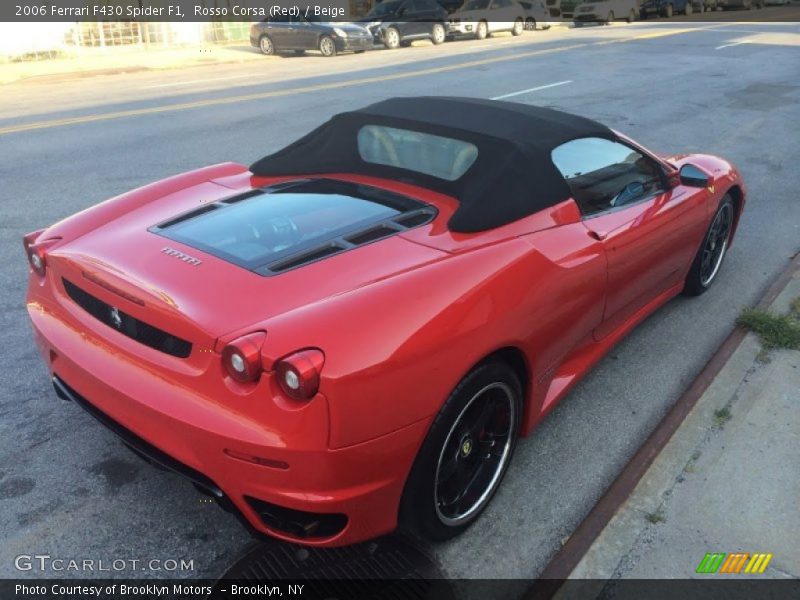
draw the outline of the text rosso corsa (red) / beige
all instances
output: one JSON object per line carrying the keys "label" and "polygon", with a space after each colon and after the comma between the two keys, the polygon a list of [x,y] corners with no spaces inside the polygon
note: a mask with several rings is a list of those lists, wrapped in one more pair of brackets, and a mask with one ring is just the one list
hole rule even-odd
{"label": "text rosso corsa (red) / beige", "polygon": [[309,16],[340,17],[344,16],[344,8],[332,6],[313,5],[301,10],[298,6],[284,7],[276,5],[267,7],[263,6],[255,7],[234,5],[230,7],[216,7],[194,6],[194,17],[228,17],[226,16],[253,18],[261,18],[281,16]]}

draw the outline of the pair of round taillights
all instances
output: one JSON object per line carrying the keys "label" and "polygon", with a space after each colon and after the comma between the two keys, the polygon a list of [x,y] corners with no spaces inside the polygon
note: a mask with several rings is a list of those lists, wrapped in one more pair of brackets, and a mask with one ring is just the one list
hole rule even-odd
{"label": "pair of round taillights", "polygon": [[[319,391],[320,375],[324,362],[324,354],[320,349],[312,348],[298,351],[277,361],[274,366],[277,382],[284,393],[291,398],[298,400],[309,400]],[[258,381],[263,371],[260,350],[266,336],[265,332],[258,332],[241,337],[223,348],[222,357],[224,366],[229,375],[235,380],[242,383],[253,383]]]}

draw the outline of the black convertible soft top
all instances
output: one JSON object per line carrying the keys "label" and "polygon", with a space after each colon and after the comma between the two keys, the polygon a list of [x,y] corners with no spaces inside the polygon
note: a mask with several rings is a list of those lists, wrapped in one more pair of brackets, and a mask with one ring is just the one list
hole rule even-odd
{"label": "black convertible soft top", "polygon": [[[552,162],[551,151],[561,144],[582,137],[616,138],[608,127],[589,119],[556,110],[517,103],[458,97],[416,97],[389,99],[355,111],[340,113],[313,131],[285,148],[254,163],[250,168],[255,175],[269,176],[347,173],[365,174],[412,183],[456,198],[460,205],[448,224],[451,230],[461,232],[476,232],[500,226],[559,203],[570,196],[570,191],[563,177]],[[363,160],[358,149],[358,132],[367,124],[422,132],[471,143],[479,150],[474,163],[457,179],[449,180],[412,170]]]}

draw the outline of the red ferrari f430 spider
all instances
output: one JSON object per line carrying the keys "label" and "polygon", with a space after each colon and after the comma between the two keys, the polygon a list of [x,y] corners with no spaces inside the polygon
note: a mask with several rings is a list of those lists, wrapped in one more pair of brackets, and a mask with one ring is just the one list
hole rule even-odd
{"label": "red ferrari f430 spider", "polygon": [[246,167],[229,163],[199,169],[126,193],[23,238],[30,268],[27,304],[36,339],[58,395],[81,405],[145,459],[184,475],[259,532],[295,542],[333,546],[365,540],[403,527],[434,541],[450,538],[467,528],[487,506],[505,474],[518,438],[529,433],[592,365],[639,322],[678,293],[701,294],[714,283],[745,204],[745,187],[735,167],[711,155],[660,156],[593,120],[529,105],[463,98],[394,98],[335,117],[293,144]]}

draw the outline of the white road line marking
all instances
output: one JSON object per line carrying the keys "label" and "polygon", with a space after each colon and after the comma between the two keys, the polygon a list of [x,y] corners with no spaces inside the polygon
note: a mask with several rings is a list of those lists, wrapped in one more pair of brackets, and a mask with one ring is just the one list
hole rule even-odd
{"label": "white road line marking", "polygon": [[212,78],[197,80],[183,81],[161,84],[145,86],[141,89],[151,89],[171,87],[181,86],[201,83],[211,82],[231,80],[254,77],[252,73],[242,75]]}
{"label": "white road line marking", "polygon": [[562,81],[527,89],[502,95],[490,98],[493,100],[499,100],[517,96],[533,92],[555,87],[564,85],[572,83],[572,80],[566,80]]}
{"label": "white road line marking", "polygon": [[740,45],[749,43],[746,41],[738,41],[740,42],[735,42],[727,44],[721,45],[715,48],[715,50],[718,50],[726,48]]}

